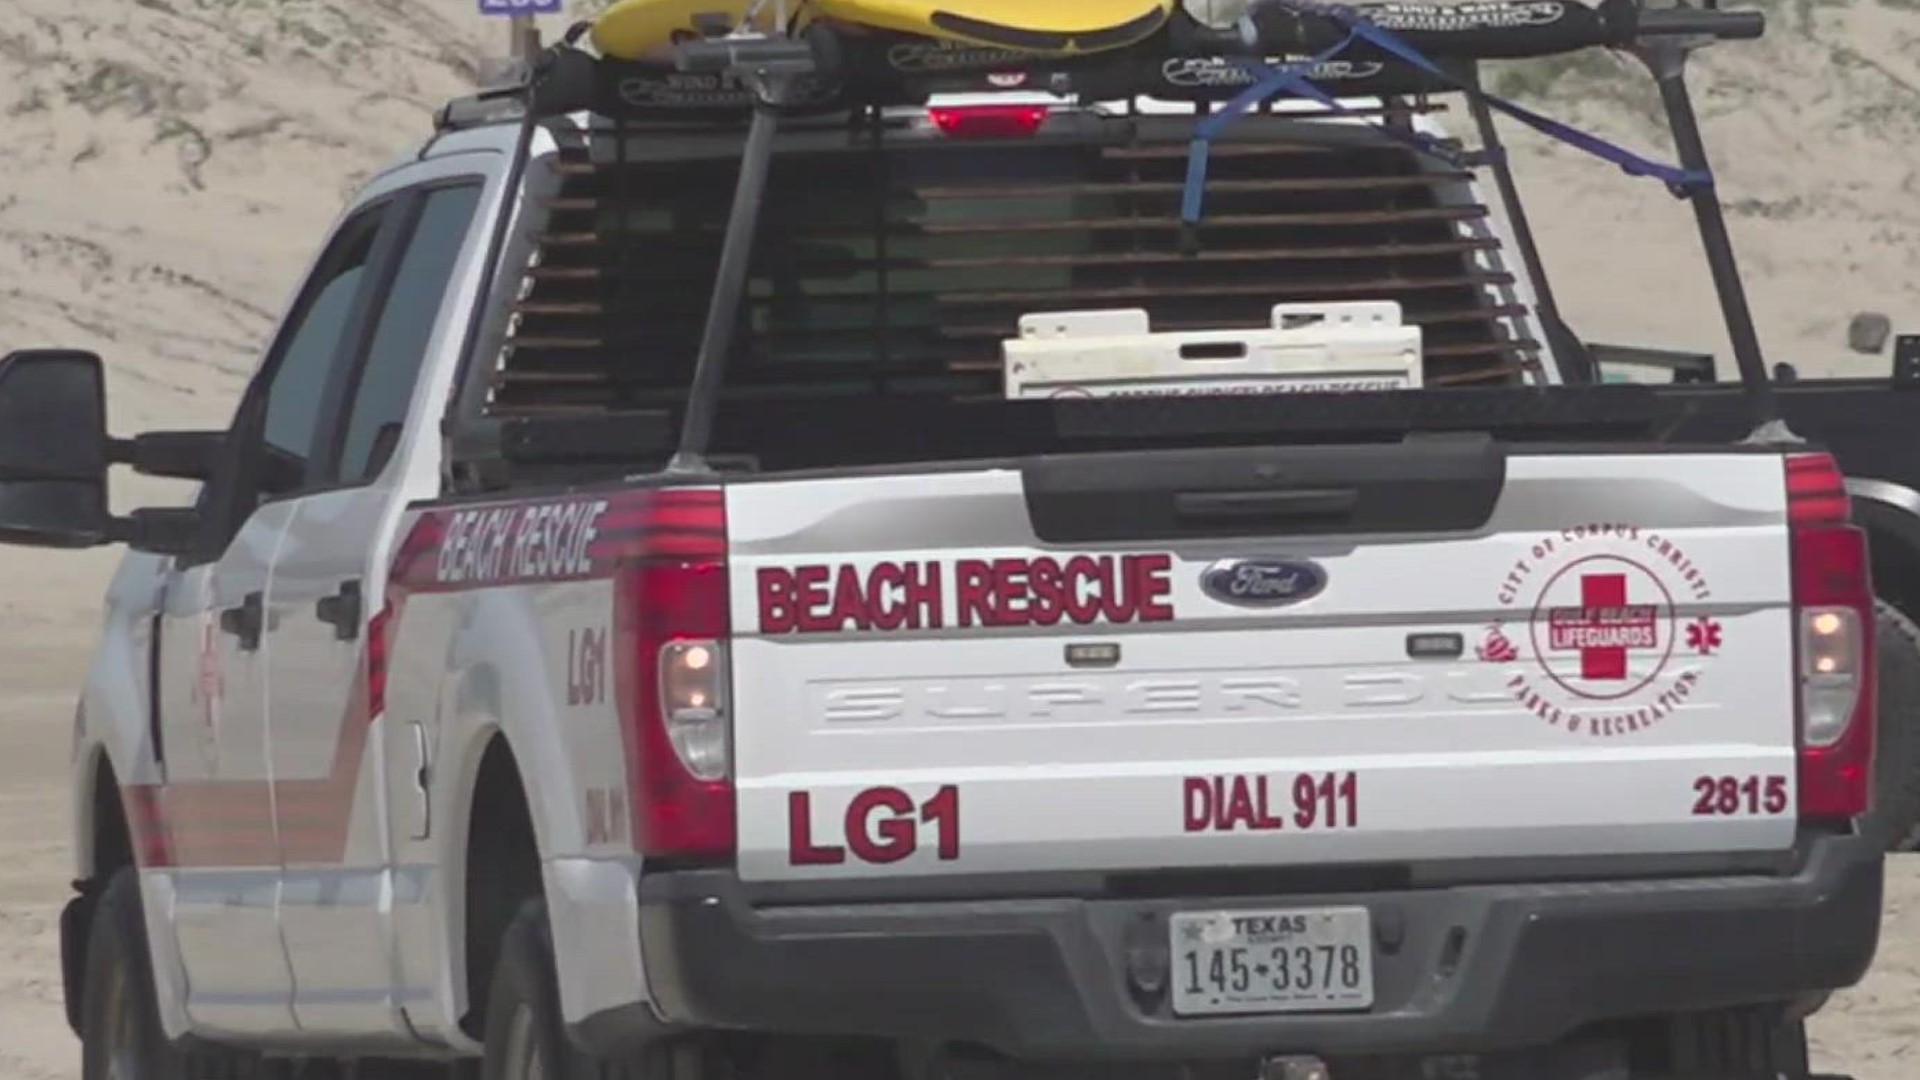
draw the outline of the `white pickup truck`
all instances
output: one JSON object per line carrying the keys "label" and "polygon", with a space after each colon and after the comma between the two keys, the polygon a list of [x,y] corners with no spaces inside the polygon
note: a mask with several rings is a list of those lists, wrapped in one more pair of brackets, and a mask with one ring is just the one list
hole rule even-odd
{"label": "white pickup truck", "polygon": [[[370,1078],[483,1065],[486,1077],[952,1076],[965,1072],[1432,1078],[1806,1075],[1802,1017],[1866,971],[1877,945],[1883,855],[1855,826],[1870,800],[1877,623],[1863,540],[1830,457],[1794,441],[1660,445],[1637,387],[1562,387],[1563,350],[1541,326],[1539,280],[1511,258],[1514,221],[1478,184],[1377,136],[1381,120],[1445,132],[1397,96],[1357,121],[1298,111],[1250,115],[1216,146],[1200,252],[1170,246],[1191,118],[1169,109],[991,102],[790,118],[775,138],[751,271],[716,307],[740,312],[723,380],[700,327],[742,165],[738,124],[465,106],[360,192],[327,239],[226,431],[108,437],[99,357],[47,349],[0,362],[0,541],[55,546],[127,543],[72,737],[77,894],[62,923],[68,1008],[91,1080],[232,1076],[304,1066]],[[108,514],[111,463],[204,483],[194,507]],[[1223,362],[1225,393],[1189,376]]]}

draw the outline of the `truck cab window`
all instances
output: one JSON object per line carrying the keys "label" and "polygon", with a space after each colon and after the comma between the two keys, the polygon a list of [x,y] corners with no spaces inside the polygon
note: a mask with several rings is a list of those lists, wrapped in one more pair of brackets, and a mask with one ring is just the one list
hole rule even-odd
{"label": "truck cab window", "polygon": [[338,462],[338,481],[349,484],[371,481],[382,469],[395,444],[458,257],[474,219],[481,190],[478,182],[434,189],[425,198],[391,286],[384,293],[367,354],[349,390],[350,402]]}
{"label": "truck cab window", "polygon": [[386,209],[382,206],[347,224],[314,275],[273,366],[265,392],[260,489],[262,493],[277,496],[312,484],[308,466],[326,397],[326,386],[361,301],[362,289]]}

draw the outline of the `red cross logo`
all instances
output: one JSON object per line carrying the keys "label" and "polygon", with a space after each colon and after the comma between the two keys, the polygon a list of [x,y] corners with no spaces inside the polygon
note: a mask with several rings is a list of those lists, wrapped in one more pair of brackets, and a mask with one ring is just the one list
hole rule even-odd
{"label": "red cross logo", "polygon": [[1627,679],[1629,650],[1657,648],[1656,610],[1654,605],[1629,605],[1627,594],[1627,576],[1621,573],[1583,575],[1580,580],[1581,598],[1580,607],[1556,607],[1549,611],[1549,648],[1558,651],[1578,651],[1582,680],[1619,681]]}
{"label": "red cross logo", "polygon": [[210,729],[216,725],[218,704],[223,694],[224,682],[218,661],[214,626],[209,622],[204,626],[198,661],[195,689],[203,707],[203,720]]}

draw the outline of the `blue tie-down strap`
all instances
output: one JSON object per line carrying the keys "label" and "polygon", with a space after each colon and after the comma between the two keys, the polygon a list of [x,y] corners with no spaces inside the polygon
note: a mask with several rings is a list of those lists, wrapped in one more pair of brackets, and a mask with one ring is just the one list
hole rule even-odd
{"label": "blue tie-down strap", "polygon": [[1347,5],[1321,3],[1316,0],[1270,0],[1290,10],[1332,18],[1348,30],[1348,41],[1355,37],[1436,78],[1441,83],[1462,92],[1564,144],[1617,165],[1629,175],[1659,179],[1679,198],[1713,187],[1711,173],[1653,161],[1599,137],[1544,116],[1458,80],[1393,33],[1370,22],[1355,9]]}
{"label": "blue tie-down strap", "polygon": [[[1711,173],[1655,162],[1608,141],[1482,91],[1455,78],[1397,36],[1369,22],[1353,8],[1307,0],[1269,0],[1291,10],[1332,18],[1346,28],[1347,34],[1334,45],[1307,60],[1274,68],[1253,59],[1241,62],[1256,75],[1255,83],[1200,123],[1190,146],[1189,166],[1183,193],[1182,220],[1189,230],[1201,220],[1211,141],[1254,105],[1289,91],[1315,101],[1341,115],[1352,112],[1307,79],[1306,74],[1344,51],[1356,40],[1362,40],[1399,60],[1569,146],[1617,165],[1629,175],[1659,179],[1678,198],[1713,187]],[[1423,134],[1383,126],[1381,132],[1420,151],[1457,164],[1459,157]]]}
{"label": "blue tie-down strap", "polygon": [[[1233,58],[1255,79],[1252,85],[1198,125],[1190,147],[1189,165],[1183,195],[1182,220],[1189,229],[1200,221],[1212,141],[1249,109],[1282,93],[1291,93],[1312,100],[1340,117],[1360,115],[1309,80],[1310,73],[1348,47],[1357,36],[1351,32],[1339,42],[1313,57],[1275,68],[1254,57]],[[1464,166],[1462,156],[1439,140],[1424,133],[1393,127],[1380,127],[1380,132],[1422,154],[1428,155],[1456,168]]]}
{"label": "blue tie-down strap", "polygon": [[1182,219],[1187,226],[1196,225],[1201,218],[1211,142],[1248,110],[1285,91],[1292,90],[1312,95],[1318,91],[1304,77],[1305,73],[1330,60],[1350,45],[1357,35],[1351,30],[1339,42],[1311,58],[1275,69],[1256,62],[1246,65],[1257,74],[1254,83],[1199,123],[1191,140],[1187,174],[1183,192]]}
{"label": "blue tie-down strap", "polygon": [[[1465,157],[1441,140],[1425,133],[1397,126],[1383,125],[1375,130],[1421,154],[1432,157],[1452,167],[1464,167]],[[1312,82],[1304,74],[1292,74],[1286,78],[1285,90],[1294,92],[1323,106],[1337,116],[1358,118],[1361,114],[1343,104],[1335,97]],[[1257,59],[1243,59],[1242,63],[1258,78],[1273,70]]]}

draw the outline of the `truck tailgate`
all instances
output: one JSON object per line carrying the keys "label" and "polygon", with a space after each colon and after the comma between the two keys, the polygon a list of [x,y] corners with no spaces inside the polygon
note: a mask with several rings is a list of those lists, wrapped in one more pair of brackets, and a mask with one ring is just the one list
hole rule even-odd
{"label": "truck tailgate", "polygon": [[1412,442],[1401,446],[1204,451],[1055,459],[988,469],[738,482],[727,487],[740,873],[749,880],[1785,849],[1794,834],[1795,728],[1790,568],[1782,458],[1764,453],[1628,453]]}

